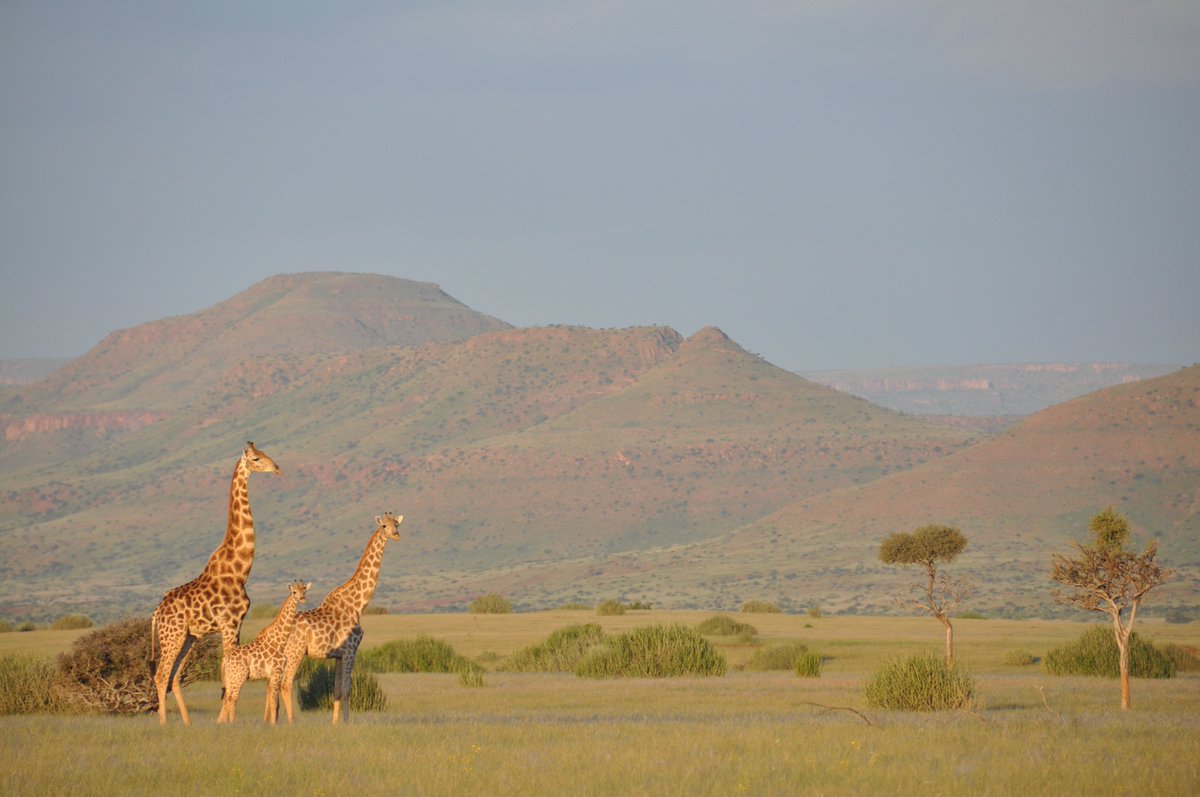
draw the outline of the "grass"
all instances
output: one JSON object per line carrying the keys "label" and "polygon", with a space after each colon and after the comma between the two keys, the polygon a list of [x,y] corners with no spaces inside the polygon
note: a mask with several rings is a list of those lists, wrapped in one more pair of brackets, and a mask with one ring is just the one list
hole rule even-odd
{"label": "grass", "polygon": [[[1200,762],[1193,753],[1200,742],[1200,676],[1186,671],[1173,680],[1134,680],[1132,711],[1119,711],[1119,688],[1109,679],[1045,676],[1039,668],[1005,665],[1006,654],[1018,647],[1037,655],[1078,638],[1086,623],[976,620],[956,636],[956,659],[972,671],[978,708],[973,712],[910,713],[870,709],[862,696],[863,680],[888,657],[941,649],[941,626],[927,618],[823,617],[818,628],[806,629],[804,616],[759,615],[754,622],[767,643],[802,642],[826,656],[820,679],[801,679],[791,672],[731,672],[720,678],[584,680],[570,674],[487,673],[485,688],[464,689],[457,674],[378,674],[388,704],[384,711],[353,713],[348,724],[332,729],[327,712],[301,712],[295,725],[268,729],[252,721],[217,727],[220,685],[204,682],[186,688],[194,726],[184,729],[173,712],[166,730],[152,717],[0,716],[0,749],[6,794],[101,794],[288,793],[331,796],[351,786],[360,793],[457,794],[915,795],[1008,794],[1043,795],[1200,794]],[[471,658],[489,651],[504,657],[580,620],[579,614],[563,611],[504,615],[393,615],[364,618],[365,647],[422,634],[436,636]],[[712,612],[650,612],[646,614],[589,618],[611,635],[658,623],[697,624]],[[1200,642],[1200,623],[1173,625],[1146,622],[1138,630],[1154,641],[1196,648]],[[0,656],[29,651],[9,643],[19,640],[46,656],[68,631],[0,635]],[[714,638],[712,642],[731,662],[745,663],[755,649]],[[264,683],[252,680],[241,697],[249,706],[262,706]]]}

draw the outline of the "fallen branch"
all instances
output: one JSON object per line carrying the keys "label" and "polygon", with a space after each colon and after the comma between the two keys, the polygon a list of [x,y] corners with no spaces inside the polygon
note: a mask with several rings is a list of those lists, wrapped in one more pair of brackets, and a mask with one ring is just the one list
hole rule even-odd
{"label": "fallen branch", "polygon": [[849,707],[839,706],[830,706],[809,701],[800,701],[797,705],[807,705],[820,708],[819,716],[823,715],[832,711],[845,711],[854,714],[864,721],[869,726],[874,724],[867,716],[857,710]]}

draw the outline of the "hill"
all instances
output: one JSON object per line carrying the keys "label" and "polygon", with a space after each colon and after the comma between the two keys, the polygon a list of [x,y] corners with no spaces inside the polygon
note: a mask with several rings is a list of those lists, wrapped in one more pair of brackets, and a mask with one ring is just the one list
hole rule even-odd
{"label": "hill", "polygon": [[[875,407],[773,367],[710,327],[685,340],[674,330],[658,327],[613,330],[556,327],[486,331],[465,339],[364,347],[359,340],[305,338],[309,353],[236,356],[214,343],[198,356],[225,366],[203,378],[180,379],[196,367],[170,357],[139,373],[112,370],[112,362],[133,362],[147,335],[117,336],[75,366],[75,380],[97,385],[82,392],[55,375],[9,401],[30,414],[10,418],[0,456],[5,488],[0,500],[0,613],[52,612],[65,605],[149,610],[164,590],[192,577],[221,538],[229,474],[245,440],[252,439],[280,463],[284,476],[255,477],[251,491],[260,540],[250,595],[301,575],[326,588],[351,573],[376,515],[388,509],[404,513],[410,539],[394,554],[396,581],[384,582],[380,599],[417,607],[459,602],[462,594],[434,600],[423,584],[400,581],[402,571],[453,590],[455,569],[495,570],[705,539],[745,524],[797,498],[868,481],[961,449],[970,436]],[[147,415],[118,429],[81,423],[66,429],[27,420],[97,412],[109,424],[117,411]],[[243,313],[242,335],[253,337],[272,316]],[[172,336],[160,332],[161,347],[175,351]],[[99,407],[86,399],[112,397]]]}
{"label": "hill", "polygon": [[1107,387],[1164,375],[1178,369],[1176,365],[1114,363],[1042,363],[1034,364],[948,366],[917,368],[895,368],[801,372],[804,377],[841,391],[864,398],[884,407],[913,414],[964,417],[1000,416],[1014,419]]}
{"label": "hill", "polygon": [[1139,532],[1162,538],[1164,559],[1183,574],[1168,597],[1177,605],[1200,604],[1196,594],[1200,425],[1197,369],[1103,390],[1041,412],[991,438],[882,408],[776,368],[710,326],[686,338],[666,327],[599,330],[565,326],[519,330],[464,307],[433,286],[365,275],[320,274],[274,277],[206,311],[113,334],[85,356],[39,382],[5,391],[0,466],[0,617],[47,618],[78,610],[99,619],[150,611],[164,591],[195,576],[222,536],[230,471],[246,440],[253,440],[280,464],[284,475],[255,476],[250,486],[259,542],[249,594],[275,602],[281,585],[299,577],[314,581],[318,597],[351,574],[378,513],[405,513],[405,542],[390,548],[376,602],[403,610],[461,607],[483,591],[501,591],[523,607],[622,595],[644,598],[664,608],[736,606],[753,597],[842,611],[880,611],[907,576],[878,565],[873,552],[883,534],[933,521],[960,524],[971,543],[961,565],[981,582],[977,608],[1011,615],[1042,610],[1049,553],[1081,535],[1088,516],[1112,503],[1129,516]]}
{"label": "hill", "polygon": [[669,596],[671,605],[700,605],[699,600],[732,608],[751,598],[777,599],[787,605],[813,604],[841,612],[884,612],[917,574],[885,567],[877,561],[878,544],[885,535],[934,522],[960,526],[970,543],[954,569],[976,583],[976,594],[964,608],[1008,616],[1060,614],[1050,601],[1049,563],[1052,552],[1067,552],[1070,540],[1086,541],[1089,518],[1110,504],[1132,521],[1137,546],[1157,538],[1162,561],[1178,571],[1174,580],[1154,593],[1156,603],[1200,609],[1200,367],[1194,366],[1160,378],[1109,388],[1038,413],[1007,432],[950,455],[866,484],[798,501],[730,533],[703,542],[572,566],[539,575],[539,582],[563,585],[562,597],[606,587],[615,594]]}

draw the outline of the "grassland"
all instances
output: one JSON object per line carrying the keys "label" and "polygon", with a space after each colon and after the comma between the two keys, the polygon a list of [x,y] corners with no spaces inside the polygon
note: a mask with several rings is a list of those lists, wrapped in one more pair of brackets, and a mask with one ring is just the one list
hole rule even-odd
{"label": "grassland", "polygon": [[[1200,794],[1200,678],[1189,674],[1169,681],[1134,681],[1132,711],[1121,713],[1114,680],[1046,677],[1037,666],[1006,665],[1006,653],[1019,647],[1039,656],[1082,633],[1083,625],[1069,622],[963,620],[958,623],[958,659],[976,676],[979,704],[975,711],[924,715],[868,709],[860,694],[864,677],[888,656],[939,647],[941,626],[925,618],[810,617],[783,615],[741,615],[760,631],[754,642],[714,638],[732,668],[724,678],[595,681],[567,675],[487,673],[484,688],[464,688],[453,675],[382,675],[389,706],[385,712],[356,714],[347,726],[332,728],[327,714],[303,713],[295,725],[268,729],[253,721],[218,728],[219,685],[205,682],[188,688],[194,726],[159,728],[154,718],[33,716],[0,718],[0,780],[4,794],[275,794],[396,793],[416,795],[510,794],[631,795],[861,795],[865,794],[1188,795]],[[445,640],[467,657],[496,661],[570,623],[599,622],[611,633],[653,623],[698,623],[712,612],[638,612],[603,617],[585,610],[504,615],[366,616],[367,646],[426,633]],[[799,640],[828,658],[821,679],[800,679],[788,673],[738,671],[759,643]],[[67,646],[74,631],[0,634],[0,655]],[[1142,623],[1138,632],[1156,641],[1200,647],[1200,624]],[[262,699],[261,683],[242,697],[252,706]]]}

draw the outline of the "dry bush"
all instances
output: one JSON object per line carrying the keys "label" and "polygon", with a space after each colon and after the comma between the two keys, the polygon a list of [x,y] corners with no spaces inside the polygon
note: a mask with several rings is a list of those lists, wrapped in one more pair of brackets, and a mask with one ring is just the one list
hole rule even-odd
{"label": "dry bush", "polygon": [[[98,629],[77,639],[71,651],[59,655],[56,691],[59,699],[69,708],[78,711],[117,714],[141,714],[158,711],[157,695],[149,668],[150,638],[150,622],[148,618],[132,618]],[[220,660],[220,635],[214,634],[195,644],[181,677],[181,684],[186,685],[200,679],[204,673],[219,672]],[[169,662],[160,661],[159,666],[170,666]]]}

